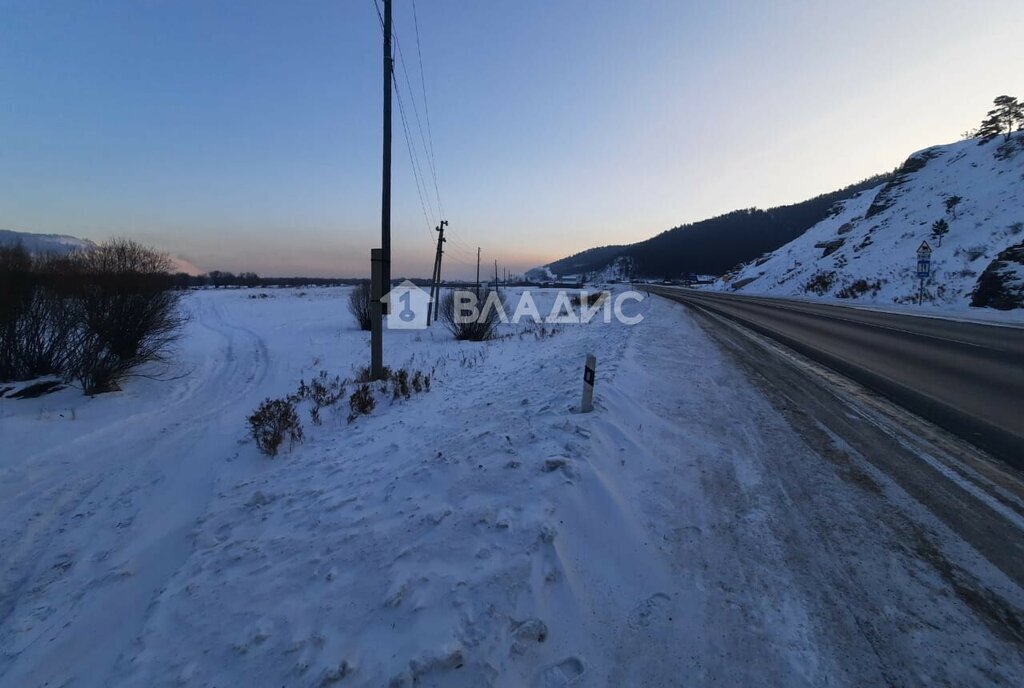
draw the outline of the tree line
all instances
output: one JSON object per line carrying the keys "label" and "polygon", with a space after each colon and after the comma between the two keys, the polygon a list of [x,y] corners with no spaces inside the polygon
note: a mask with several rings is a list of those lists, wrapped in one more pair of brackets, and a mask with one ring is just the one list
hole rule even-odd
{"label": "tree line", "polygon": [[587,251],[552,263],[548,266],[555,274],[562,275],[599,271],[618,257],[628,257],[634,267],[634,276],[673,278],[690,274],[722,274],[731,268],[781,247],[827,217],[840,201],[844,201],[859,192],[886,182],[893,177],[891,173],[874,176],[831,193],[823,194],[799,203],[766,209],[753,208],[738,210],[716,217],[672,228],[644,241],[632,245],[604,247]]}
{"label": "tree line", "polygon": [[246,272],[236,273],[214,270],[202,275],[192,275],[182,272],[175,273],[172,277],[175,288],[184,289],[205,287],[222,288],[245,287],[289,287],[312,286],[340,286],[357,284],[362,280],[349,278],[291,277],[262,277],[254,272]]}
{"label": "tree line", "polygon": [[88,395],[119,389],[119,382],[136,371],[141,364],[164,361],[185,319],[179,307],[180,293],[174,289],[173,264],[167,256],[129,239],[115,239],[83,251],[64,256],[31,254],[19,244],[0,248],[0,380],[13,381],[53,375],[78,383]]}

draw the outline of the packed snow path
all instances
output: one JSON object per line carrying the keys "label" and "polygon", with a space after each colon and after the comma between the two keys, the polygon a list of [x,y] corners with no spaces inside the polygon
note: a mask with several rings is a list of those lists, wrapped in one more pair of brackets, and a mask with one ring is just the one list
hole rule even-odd
{"label": "packed snow path", "polygon": [[[0,550],[4,552],[0,610],[2,625],[0,669],[9,685],[35,685],[50,676],[75,675],[102,683],[104,674],[140,631],[149,605],[169,577],[187,560],[192,548],[190,534],[209,501],[216,478],[238,454],[239,420],[258,396],[268,370],[267,349],[259,335],[234,323],[216,299],[192,299],[186,378],[168,382],[128,383],[126,393],[86,400],[70,389],[58,395],[66,409],[51,397],[24,404],[39,409],[31,416],[22,415],[19,401],[7,401],[2,426],[17,438],[12,446],[5,441],[5,458],[0,468]],[[155,372],[182,374],[178,369]]]}
{"label": "packed snow path", "polygon": [[[344,291],[279,292],[260,300],[243,291],[197,293],[188,298],[193,317],[179,362],[193,374],[166,382],[134,380],[121,393],[86,399],[70,390],[32,401],[0,401],[3,578],[0,593],[0,685],[421,686],[920,685],[1019,685],[1023,676],[1022,589],[851,447],[774,404],[678,305],[649,298],[643,323],[506,329],[507,338],[484,345],[452,342],[443,331],[387,333],[389,363],[433,371],[433,390],[347,423],[347,407],[325,412],[323,426],[306,425],[306,441],[271,461],[245,440],[244,418],[265,395],[282,396],[322,369],[345,376],[365,358],[366,339],[343,310]],[[598,356],[596,411],[575,414],[585,353]]]}

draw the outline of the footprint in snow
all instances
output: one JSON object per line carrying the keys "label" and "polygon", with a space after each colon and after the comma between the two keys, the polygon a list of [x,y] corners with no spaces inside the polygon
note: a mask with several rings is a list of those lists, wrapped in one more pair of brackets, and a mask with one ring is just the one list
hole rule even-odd
{"label": "footprint in snow", "polygon": [[539,688],[561,688],[580,685],[585,671],[585,664],[578,657],[569,657],[544,669],[539,675],[535,684]]}
{"label": "footprint in snow", "polygon": [[633,631],[645,628],[660,620],[667,618],[671,602],[669,596],[663,593],[657,593],[644,600],[633,609],[628,618],[628,624]]}

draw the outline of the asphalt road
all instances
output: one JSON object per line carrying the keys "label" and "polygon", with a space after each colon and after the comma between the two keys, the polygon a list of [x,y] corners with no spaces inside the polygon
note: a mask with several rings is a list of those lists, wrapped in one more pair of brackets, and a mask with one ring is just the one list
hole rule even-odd
{"label": "asphalt road", "polygon": [[882,394],[911,411],[966,440],[1017,469],[1024,470],[1024,329],[881,312],[826,304],[651,286],[647,290],[689,306],[725,316],[776,340]]}

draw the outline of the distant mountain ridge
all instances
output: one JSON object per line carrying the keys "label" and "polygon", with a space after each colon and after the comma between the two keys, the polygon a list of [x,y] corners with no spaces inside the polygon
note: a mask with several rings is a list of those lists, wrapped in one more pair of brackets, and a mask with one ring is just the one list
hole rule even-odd
{"label": "distant mountain ridge", "polygon": [[82,239],[68,235],[50,234],[41,234],[0,229],[0,245],[8,245],[21,244],[29,253],[36,254],[49,253],[64,255],[76,251],[95,247],[95,243],[87,239]]}
{"label": "distant mountain ridge", "polygon": [[820,195],[799,203],[762,210],[754,208],[738,210],[705,220],[675,227],[639,243],[592,248],[534,269],[526,275],[550,274],[556,277],[578,276],[584,279],[599,279],[601,275],[617,271],[614,266],[629,265],[633,277],[674,278],[691,273],[719,275],[736,266],[786,244],[825,218],[836,203],[850,198],[865,189],[885,183],[892,178],[892,173],[878,175],[830,193]]}
{"label": "distant mountain ridge", "polygon": [[[94,248],[97,244],[91,240],[67,235],[24,232],[5,229],[0,229],[0,246],[20,244],[31,254],[47,254],[66,255],[76,251]],[[176,271],[181,272],[194,276],[203,274],[202,270],[187,260],[174,256],[169,256]]]}

